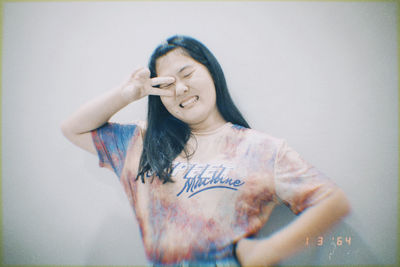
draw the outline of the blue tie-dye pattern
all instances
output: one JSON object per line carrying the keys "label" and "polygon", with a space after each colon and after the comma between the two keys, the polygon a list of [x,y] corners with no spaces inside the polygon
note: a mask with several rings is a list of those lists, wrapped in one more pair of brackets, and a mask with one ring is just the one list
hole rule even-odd
{"label": "blue tie-dye pattern", "polygon": [[248,129],[240,125],[232,124],[232,128],[237,130]]}
{"label": "blue tie-dye pattern", "polygon": [[94,140],[96,148],[98,148],[98,155],[100,160],[100,164],[110,165],[120,179],[121,173],[123,168],[127,150],[131,139],[137,127],[136,125],[123,125],[116,123],[107,123],[95,131]]}
{"label": "blue tie-dye pattern", "polygon": [[236,247],[233,243],[223,249],[218,249],[215,244],[211,243],[208,248],[208,253],[204,253],[204,251],[196,253],[195,252],[193,256],[193,260],[187,260],[177,263],[172,264],[154,263],[153,265],[154,267],[163,266],[163,267],[167,266],[171,267],[196,266],[203,266],[208,267],[215,266],[237,267],[241,266],[234,254]]}

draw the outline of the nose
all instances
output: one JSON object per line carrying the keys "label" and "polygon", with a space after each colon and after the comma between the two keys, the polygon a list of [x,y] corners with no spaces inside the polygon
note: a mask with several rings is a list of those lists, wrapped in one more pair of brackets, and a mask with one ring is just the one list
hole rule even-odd
{"label": "nose", "polygon": [[175,91],[176,89],[176,96],[180,96],[188,92],[189,90],[188,86],[183,83],[177,83],[176,86]]}

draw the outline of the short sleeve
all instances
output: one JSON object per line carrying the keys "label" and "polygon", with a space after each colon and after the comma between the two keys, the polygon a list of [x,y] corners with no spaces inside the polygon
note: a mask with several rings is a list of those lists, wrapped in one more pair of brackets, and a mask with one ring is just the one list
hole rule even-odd
{"label": "short sleeve", "polygon": [[138,127],[137,125],[133,124],[106,123],[99,128],[92,131],[92,138],[98,154],[99,158],[99,165],[102,167],[106,167],[112,170],[120,177],[124,164],[126,156],[126,153],[130,144],[133,140],[134,134]]}
{"label": "short sleeve", "polygon": [[274,171],[275,175],[275,189],[277,197],[292,210],[295,214],[299,214],[308,207],[312,206],[327,196],[336,189],[336,185],[326,176],[306,161],[283,140],[279,148],[275,162],[275,167]]}

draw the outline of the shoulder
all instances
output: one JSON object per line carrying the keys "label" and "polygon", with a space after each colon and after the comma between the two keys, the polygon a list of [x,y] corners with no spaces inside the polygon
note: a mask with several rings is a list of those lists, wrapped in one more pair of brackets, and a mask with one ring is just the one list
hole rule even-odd
{"label": "shoulder", "polygon": [[231,124],[231,132],[235,135],[236,135],[240,138],[246,139],[247,142],[251,144],[256,145],[268,145],[272,147],[279,148],[285,141],[284,139],[276,137],[264,132],[255,129],[249,128],[234,124]]}
{"label": "shoulder", "polygon": [[136,125],[137,129],[141,136],[144,136],[146,132],[147,128],[147,123],[146,121],[138,120],[139,121],[135,121],[134,124]]}
{"label": "shoulder", "polygon": [[110,139],[114,140],[121,139],[129,139],[134,137],[143,136],[146,128],[146,122],[142,121],[135,121],[130,123],[108,122],[100,127],[93,131],[93,136],[102,139]]}

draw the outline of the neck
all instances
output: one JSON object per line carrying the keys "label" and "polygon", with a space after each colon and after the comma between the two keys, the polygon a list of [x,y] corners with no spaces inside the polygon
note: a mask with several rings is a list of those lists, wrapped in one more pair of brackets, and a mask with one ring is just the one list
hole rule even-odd
{"label": "neck", "polygon": [[213,117],[210,117],[204,121],[201,122],[196,124],[189,125],[191,129],[192,133],[197,134],[203,134],[209,132],[211,132],[219,128],[227,123],[227,122],[218,112],[218,115]]}

